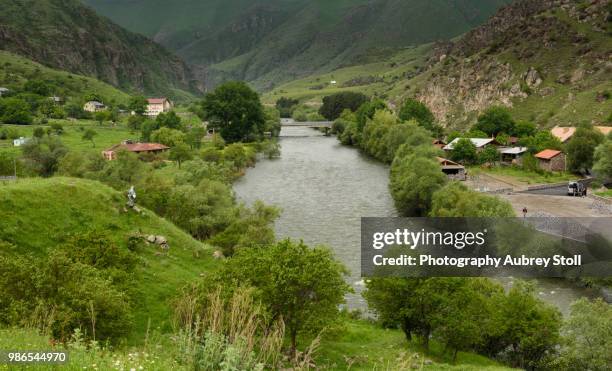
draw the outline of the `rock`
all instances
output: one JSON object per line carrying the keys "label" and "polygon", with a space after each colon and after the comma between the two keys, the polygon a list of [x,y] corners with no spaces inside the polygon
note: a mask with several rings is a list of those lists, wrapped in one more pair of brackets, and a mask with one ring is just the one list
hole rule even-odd
{"label": "rock", "polygon": [[155,236],[154,242],[158,245],[167,245],[167,239],[165,237],[161,236]]}
{"label": "rock", "polygon": [[146,241],[150,243],[155,243],[156,241],[156,236],[154,235],[150,235],[146,237]]}
{"label": "rock", "polygon": [[219,250],[217,250],[213,252],[213,258],[218,259],[222,259],[224,258],[224,254]]}
{"label": "rock", "polygon": [[531,67],[528,71],[525,76],[525,81],[528,86],[532,88],[537,87],[542,83],[542,79],[539,73],[535,68]]}
{"label": "rock", "polygon": [[604,287],[600,289],[600,293],[606,303],[612,303],[612,288],[610,288]]}
{"label": "rock", "polygon": [[575,83],[582,80],[584,77],[585,71],[581,68],[577,68],[573,73],[570,80],[571,83]]}

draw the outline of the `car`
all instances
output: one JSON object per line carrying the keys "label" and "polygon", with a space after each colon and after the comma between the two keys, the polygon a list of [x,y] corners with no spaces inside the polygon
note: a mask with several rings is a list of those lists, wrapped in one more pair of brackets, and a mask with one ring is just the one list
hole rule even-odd
{"label": "car", "polygon": [[586,196],[587,194],[586,186],[582,183],[577,181],[571,181],[568,183],[568,187],[567,194],[570,196]]}

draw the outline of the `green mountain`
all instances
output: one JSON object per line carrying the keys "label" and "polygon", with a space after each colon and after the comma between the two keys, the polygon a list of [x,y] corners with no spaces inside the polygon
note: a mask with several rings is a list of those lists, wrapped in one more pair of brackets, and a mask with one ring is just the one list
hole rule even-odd
{"label": "green mountain", "polygon": [[198,92],[198,87],[188,67],[177,57],[162,47],[145,37],[125,30],[107,19],[99,16],[94,11],[77,0],[0,0],[0,49],[26,57],[50,67],[96,78],[126,91],[142,91],[148,94],[176,96],[183,95],[180,91]]}
{"label": "green mountain", "polygon": [[270,88],[280,81],[288,81],[314,73],[331,70],[343,66],[360,63],[385,49],[418,44],[454,37],[480,24],[509,0],[256,0],[182,0],[172,1],[146,0],[84,0],[97,10],[130,30],[143,33],[173,50],[191,64],[196,65],[212,86],[224,79],[240,79],[250,81],[262,89]]}
{"label": "green mountain", "polygon": [[135,288],[135,301],[139,304],[134,306],[135,328],[131,337],[133,341],[142,341],[150,323],[169,331],[172,310],[170,302],[176,296],[179,289],[213,267],[212,251],[169,222],[150,211],[144,209],[141,214],[125,210],[126,196],[98,182],[74,178],[53,177],[49,179],[33,178],[0,187],[0,214],[2,221],[0,228],[0,240],[16,246],[19,253],[31,254],[42,259],[56,246],[64,242],[68,236],[92,231],[109,232],[115,244],[122,249],[128,249],[128,237],[136,235],[160,235],[166,238],[170,247],[168,254],[160,254],[160,248],[154,245],[146,245],[138,249],[140,273]]}
{"label": "green mountain", "polygon": [[605,1],[587,1],[523,0],[502,9],[483,25],[450,42],[431,44],[390,53],[383,62],[367,63],[312,76],[279,86],[264,97],[267,102],[273,102],[283,95],[314,103],[319,102],[321,97],[334,92],[357,89],[368,94],[383,97],[396,107],[407,97],[415,97],[427,104],[439,120],[448,126],[462,128],[473,122],[478,113],[492,105],[503,105],[509,107],[517,119],[530,120],[544,127],[573,124],[584,121],[602,124],[612,124],[612,107],[610,96],[612,89],[612,68],[610,62],[610,52],[612,48],[612,5]]}

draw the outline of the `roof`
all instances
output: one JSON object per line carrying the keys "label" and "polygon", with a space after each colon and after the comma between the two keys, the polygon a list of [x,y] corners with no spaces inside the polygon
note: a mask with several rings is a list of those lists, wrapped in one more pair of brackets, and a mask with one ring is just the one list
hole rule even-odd
{"label": "roof", "polygon": [[100,102],[96,101],[90,101],[86,103],[90,103],[96,106],[104,106],[104,104]]}
{"label": "roof", "polygon": [[125,150],[131,152],[145,152],[150,151],[165,150],[170,148],[170,147],[157,143],[131,143],[127,144],[119,144],[112,147],[106,150],[105,152],[112,151]]}
{"label": "roof", "polygon": [[9,91],[9,89],[4,87],[0,87],[0,91]]}
{"label": "roof", "polygon": [[551,134],[556,137],[562,142],[565,142],[571,138],[574,134],[577,128],[573,127],[559,127],[557,126],[552,129],[551,130]]}
{"label": "roof", "polygon": [[612,127],[610,126],[595,126],[596,130],[597,129],[605,135],[610,135],[608,134],[612,133]]}
{"label": "roof", "polygon": [[150,98],[146,101],[150,104],[162,104],[169,100],[166,98]]}
{"label": "roof", "polygon": [[526,147],[506,147],[502,148],[499,148],[499,152],[502,154],[520,154],[524,153],[529,149]]}
{"label": "roof", "polygon": [[546,149],[536,154],[535,157],[540,159],[549,160],[557,156],[562,153],[561,151],[549,149]]}
{"label": "roof", "polygon": [[[489,144],[495,140],[492,138],[465,138],[466,139],[468,139],[478,148],[484,147],[485,145]],[[456,138],[443,148],[445,150],[451,150],[455,147],[454,146],[460,139],[464,139],[464,138],[462,138]]]}

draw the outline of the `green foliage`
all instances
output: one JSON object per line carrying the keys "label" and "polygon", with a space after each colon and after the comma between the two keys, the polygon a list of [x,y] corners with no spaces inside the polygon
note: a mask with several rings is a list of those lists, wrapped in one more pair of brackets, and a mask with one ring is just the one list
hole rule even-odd
{"label": "green foliage", "polygon": [[288,239],[269,246],[244,248],[239,250],[232,259],[228,260],[214,276],[205,280],[212,282],[222,284],[226,290],[232,290],[231,283],[245,287],[254,287],[256,294],[272,318],[282,318],[291,341],[292,351],[296,349],[298,335],[316,333],[338,318],[338,306],[344,302],[344,295],[350,290],[344,279],[347,270],[334,259],[332,252],[323,247],[310,248],[302,243],[294,243]]}
{"label": "green foliage", "polygon": [[85,141],[91,141],[93,147],[95,147],[94,137],[98,135],[96,131],[90,128],[88,130],[87,128],[83,134],[82,139]]}
{"label": "green foliage", "polygon": [[515,214],[511,205],[506,201],[470,190],[462,184],[457,182],[451,182],[438,190],[433,195],[429,216],[434,217],[514,217]]}
{"label": "green foliage", "polygon": [[339,117],[345,109],[349,109],[350,111],[355,112],[365,103],[368,101],[367,97],[361,93],[348,91],[346,92],[337,93],[323,98],[323,103],[319,110],[319,113],[328,120],[333,121]]}
{"label": "green foliage", "polygon": [[68,152],[66,148],[59,139],[52,137],[46,137],[44,138],[31,140],[22,146],[23,158],[29,168],[34,172],[44,177],[52,176],[58,168],[60,159]]}
{"label": "green foliage", "polygon": [[535,135],[537,131],[537,128],[535,124],[531,122],[527,121],[518,121],[514,127],[513,131],[508,134],[510,134],[519,138],[528,137]]}
{"label": "green foliage", "polygon": [[529,151],[534,154],[541,151],[545,149],[550,149],[563,150],[563,145],[559,139],[552,135],[550,131],[543,130],[545,131],[538,131],[533,135],[528,137],[524,137],[519,140],[520,145],[528,147]]}
{"label": "green foliage", "polygon": [[179,169],[182,163],[189,160],[193,158],[193,156],[189,146],[183,143],[179,143],[170,149],[169,159],[177,162]]}
{"label": "green foliage", "polygon": [[612,140],[608,139],[598,146],[595,151],[594,156],[594,163],[593,170],[601,180],[612,179]]}
{"label": "green foliage", "polygon": [[485,148],[481,151],[481,152],[477,154],[477,161],[482,164],[493,164],[497,163],[500,159],[500,154],[497,149],[493,146],[489,146]]}
{"label": "green foliage", "polygon": [[390,178],[390,190],[398,210],[402,215],[411,216],[423,216],[427,214],[431,206],[433,194],[447,182],[446,176],[442,172],[439,164],[431,155],[432,147],[428,146],[422,149],[414,150],[406,145],[402,145],[398,151],[391,167]]}
{"label": "green foliage", "polygon": [[292,114],[295,108],[299,103],[300,102],[298,100],[284,97],[282,97],[277,100],[275,105],[280,114],[280,117],[287,118],[293,117],[292,116]]}
{"label": "green foliage", "polygon": [[156,117],[155,121],[158,128],[180,129],[182,125],[181,124],[181,118],[173,111],[165,113],[161,113]]}
{"label": "green foliage", "polygon": [[[357,129],[362,132],[368,120],[371,120],[376,112],[376,111],[381,110],[381,111],[387,109],[387,106],[385,102],[379,99],[374,99],[361,105],[355,113],[357,125]],[[340,119],[344,114],[344,110],[339,118]],[[349,109],[348,112],[352,112]]]}
{"label": "green foliage", "polygon": [[151,133],[151,141],[163,144],[170,147],[174,147],[180,145],[185,144],[186,139],[186,135],[181,131],[167,127],[161,127],[160,129],[156,130]]}
{"label": "green foliage", "polygon": [[477,122],[474,126],[474,129],[482,131],[489,136],[495,136],[500,133],[504,133],[509,134],[514,132],[516,123],[514,121],[509,110],[503,107],[495,106],[488,109],[481,115],[478,118]]}
{"label": "green foliage", "polygon": [[566,145],[567,161],[567,166],[570,171],[575,172],[589,172],[593,165],[595,148],[604,141],[604,136],[598,131],[590,127],[578,127],[575,133]]}
{"label": "green foliage", "polygon": [[472,164],[476,162],[478,157],[477,149],[474,143],[470,139],[466,138],[461,138],[455,143],[453,148],[451,152],[451,160],[455,161],[468,164]]}
{"label": "green foliage", "polygon": [[563,340],[559,359],[553,362],[553,366],[569,370],[607,370],[612,362],[612,357],[609,350],[612,346],[612,307],[601,299],[590,301],[585,297],[572,304],[570,316],[562,327]]}
{"label": "green foliage", "polygon": [[252,141],[260,138],[263,133],[265,121],[265,117],[262,105],[256,92],[243,82],[228,82],[218,87],[212,92],[206,95],[202,103],[205,114],[210,123],[211,127],[219,131],[225,141],[231,143],[239,141]]}
{"label": "green foliage", "polygon": [[0,99],[0,122],[4,124],[8,124],[25,125],[32,123],[32,117],[30,112],[31,108],[29,104],[25,100],[15,97],[8,97],[10,98]]}
{"label": "green foliage", "polygon": [[415,120],[418,124],[431,132],[437,138],[441,138],[444,131],[442,127],[435,122],[435,118],[433,114],[426,105],[412,98],[408,98],[401,107],[398,115],[401,120],[406,121]]}
{"label": "green foliage", "polygon": [[148,103],[147,99],[143,96],[138,95],[140,96],[135,96],[131,97],[128,104],[128,108],[132,111],[137,115],[143,115],[146,111],[148,104]]}

